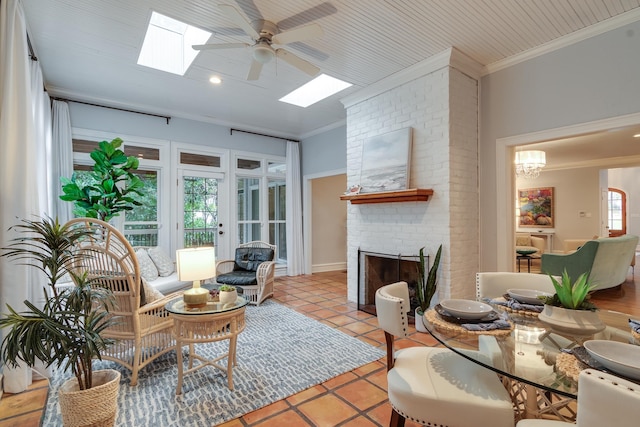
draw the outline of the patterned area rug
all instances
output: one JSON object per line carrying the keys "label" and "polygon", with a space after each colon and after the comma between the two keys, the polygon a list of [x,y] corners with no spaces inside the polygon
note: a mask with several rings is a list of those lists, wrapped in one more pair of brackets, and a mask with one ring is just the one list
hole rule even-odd
{"label": "patterned area rug", "polygon": [[[96,362],[96,369],[112,368],[119,370],[122,376],[118,402],[117,426],[213,426],[241,416],[385,356],[383,351],[270,300],[258,307],[248,306],[246,310],[246,328],[239,336],[237,350],[237,365],[233,372],[234,391],[228,390],[226,373],[208,366],[184,377],[182,396],[175,396],[177,381],[176,355],[172,351],[139,372],[138,386],[130,387],[130,372],[111,362]],[[50,380],[50,389],[42,426],[62,426],[56,390],[71,375],[57,372]],[[211,358],[226,351],[228,342],[197,344],[197,353]]]}

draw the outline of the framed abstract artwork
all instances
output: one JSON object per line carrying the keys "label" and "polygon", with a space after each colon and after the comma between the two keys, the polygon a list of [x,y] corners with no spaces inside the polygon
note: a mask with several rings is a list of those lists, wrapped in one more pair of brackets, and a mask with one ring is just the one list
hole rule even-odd
{"label": "framed abstract artwork", "polygon": [[521,227],[544,228],[550,228],[554,227],[554,187],[540,187],[541,188],[518,189],[518,196],[519,215],[518,224]]}
{"label": "framed abstract artwork", "polygon": [[403,190],[408,188],[410,159],[412,136],[412,129],[410,127],[365,139],[363,143],[360,185],[362,193],[370,193],[386,191]]}

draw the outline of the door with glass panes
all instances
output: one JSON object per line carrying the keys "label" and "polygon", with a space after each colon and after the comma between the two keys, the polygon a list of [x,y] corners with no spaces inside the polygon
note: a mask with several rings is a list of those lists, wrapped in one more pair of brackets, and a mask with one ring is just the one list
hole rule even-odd
{"label": "door with glass panes", "polygon": [[179,214],[178,219],[177,247],[181,248],[205,246],[216,246],[216,259],[228,259],[226,244],[227,222],[224,217],[222,206],[226,206],[227,202],[224,192],[223,173],[210,173],[199,171],[182,170],[179,174],[178,185]]}

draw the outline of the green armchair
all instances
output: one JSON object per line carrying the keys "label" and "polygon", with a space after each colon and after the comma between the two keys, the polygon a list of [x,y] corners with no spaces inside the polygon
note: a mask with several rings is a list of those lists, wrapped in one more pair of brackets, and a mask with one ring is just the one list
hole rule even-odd
{"label": "green armchair", "polygon": [[586,272],[589,274],[589,278],[595,286],[595,290],[605,289],[617,286],[625,281],[632,259],[635,258],[635,253],[639,237],[632,235],[625,235],[620,237],[602,238],[588,241],[575,252],[568,254],[560,254],[546,253],[542,255],[541,266],[542,273],[561,276],[565,269],[572,280],[576,280],[579,275]]}

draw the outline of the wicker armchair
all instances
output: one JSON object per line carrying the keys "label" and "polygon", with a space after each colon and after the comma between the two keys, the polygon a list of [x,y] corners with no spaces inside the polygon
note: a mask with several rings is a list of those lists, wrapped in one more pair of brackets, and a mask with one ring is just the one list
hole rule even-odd
{"label": "wicker armchair", "polygon": [[95,278],[100,285],[111,289],[115,297],[116,305],[111,311],[113,315],[119,317],[119,323],[103,332],[103,336],[114,339],[115,343],[102,353],[103,359],[116,361],[132,371],[130,386],[136,385],[139,371],[158,357],[175,349],[175,340],[172,334],[173,322],[164,308],[165,304],[179,294],[175,293],[141,306],[143,290],[138,262],[133,248],[120,232],[108,223],[93,218],[77,218],[68,222],[75,227],[89,227],[95,230],[91,238],[80,243],[81,252],[87,251],[89,256],[76,258],[70,269],[76,273],[88,272],[89,276]]}
{"label": "wicker armchair", "polygon": [[[228,284],[240,286],[244,290],[244,295],[249,301],[249,303],[257,305],[261,304],[264,300],[273,295],[273,286],[275,274],[275,256],[277,247],[262,241],[252,241],[240,245],[236,250],[235,259],[231,260],[221,260],[216,263],[216,282],[220,284]],[[258,251],[251,251],[252,248],[258,249]]]}

